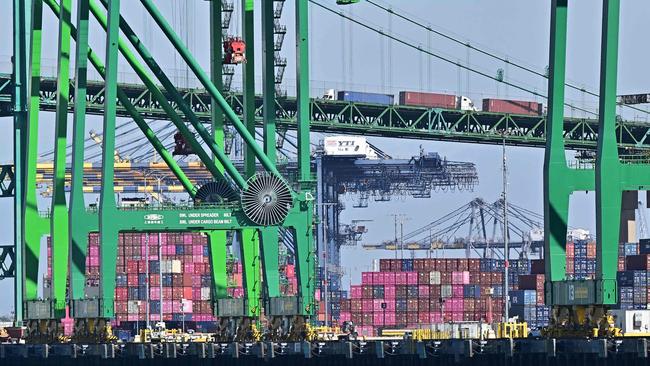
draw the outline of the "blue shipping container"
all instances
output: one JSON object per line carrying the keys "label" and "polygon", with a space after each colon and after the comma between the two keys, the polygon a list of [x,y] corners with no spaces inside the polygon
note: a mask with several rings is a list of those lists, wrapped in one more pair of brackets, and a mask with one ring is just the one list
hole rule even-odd
{"label": "blue shipping container", "polygon": [[513,306],[518,305],[532,305],[536,304],[536,290],[517,290],[515,291],[510,291],[510,301]]}
{"label": "blue shipping container", "polygon": [[337,95],[337,99],[341,101],[375,104],[390,105],[394,104],[394,96],[389,94],[371,93],[364,92],[346,91],[339,91]]}

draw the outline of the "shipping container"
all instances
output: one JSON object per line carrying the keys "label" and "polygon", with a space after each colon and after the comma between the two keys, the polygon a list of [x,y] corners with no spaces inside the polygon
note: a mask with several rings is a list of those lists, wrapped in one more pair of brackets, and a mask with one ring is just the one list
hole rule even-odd
{"label": "shipping container", "polygon": [[486,98],[488,99],[483,99],[483,106],[482,110],[486,112],[505,113],[527,115],[542,115],[543,111],[543,104],[535,102],[512,100],[496,99]]}
{"label": "shipping container", "polygon": [[454,95],[434,93],[417,92],[407,91],[399,91],[399,105],[418,106],[430,108],[457,109],[457,97]]}
{"label": "shipping container", "polygon": [[373,93],[352,91],[338,91],[337,96],[337,100],[342,101],[360,103],[375,104],[390,105],[394,104],[394,96],[390,94]]}

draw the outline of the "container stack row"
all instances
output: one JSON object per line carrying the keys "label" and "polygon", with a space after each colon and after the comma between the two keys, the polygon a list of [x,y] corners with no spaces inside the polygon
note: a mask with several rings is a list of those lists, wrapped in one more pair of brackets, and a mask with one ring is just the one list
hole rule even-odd
{"label": "container stack row", "polygon": [[432,324],[444,322],[485,321],[501,318],[503,306],[503,261],[488,259],[449,258],[445,259],[380,259],[380,272],[362,272],[361,284],[350,286],[350,299],[342,300],[339,322],[352,321],[361,333],[366,335],[375,334],[379,328],[420,328]]}

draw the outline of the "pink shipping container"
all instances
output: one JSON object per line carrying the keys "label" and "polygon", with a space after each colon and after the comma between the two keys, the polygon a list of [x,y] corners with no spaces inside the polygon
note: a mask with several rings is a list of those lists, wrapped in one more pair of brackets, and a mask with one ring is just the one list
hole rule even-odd
{"label": "pink shipping container", "polygon": [[470,278],[469,273],[468,271],[453,271],[452,274],[452,284],[458,285],[469,284],[469,276]]}
{"label": "pink shipping container", "polygon": [[396,297],[396,289],[395,285],[385,285],[384,288],[384,298],[388,300],[397,298]]}
{"label": "pink shipping container", "polygon": [[395,285],[395,273],[391,272],[387,272],[385,273],[384,274],[384,284],[387,285]]}
{"label": "pink shipping container", "polygon": [[372,276],[372,272],[362,272],[362,284],[367,285],[371,285],[373,284],[372,280],[373,280]]}
{"label": "pink shipping container", "polygon": [[[351,286],[350,287],[350,292],[351,298],[356,299],[358,299],[362,297],[362,287],[359,285],[353,285]],[[315,291],[320,291],[318,290],[317,290]]]}
{"label": "pink shipping container", "polygon": [[452,285],[452,297],[456,297],[461,298],[464,296],[464,286],[462,285]]}
{"label": "pink shipping container", "polygon": [[464,313],[462,312],[455,312],[451,313],[451,320],[455,322],[462,322],[464,319]]}
{"label": "pink shipping container", "polygon": [[430,312],[429,315],[429,323],[431,324],[435,324],[442,323],[442,313],[438,312]]}
{"label": "pink shipping container", "polygon": [[405,272],[399,272],[395,273],[395,284],[398,285],[406,285],[407,283],[407,273]]}
{"label": "pink shipping container", "polygon": [[407,272],[407,285],[417,285],[418,283],[418,277],[417,272]]}
{"label": "pink shipping container", "polygon": [[486,112],[507,113],[529,115],[541,115],[543,112],[543,104],[535,102],[512,100],[494,99],[486,98],[488,99],[483,99],[483,106],[482,110]]}
{"label": "pink shipping container", "polygon": [[430,289],[429,285],[419,285],[418,288],[418,293],[420,298],[428,298],[430,294]]}
{"label": "pink shipping container", "polygon": [[384,321],[383,323],[384,315],[384,314],[380,312],[375,312],[373,316],[373,322],[375,327],[379,326],[380,327],[384,326]]}
{"label": "pink shipping container", "polygon": [[341,312],[339,318],[339,322],[350,321],[351,321],[351,313],[349,312]]}
{"label": "pink shipping container", "polygon": [[171,313],[173,310],[172,301],[170,300],[164,300],[162,301],[163,309],[163,313]]}
{"label": "pink shipping container", "polygon": [[158,287],[152,287],[148,290],[150,290],[150,300],[160,300],[160,288]]}
{"label": "pink shipping container", "polygon": [[457,109],[456,99],[457,100],[455,95],[432,93],[401,91],[399,94],[399,105],[406,105],[421,106],[425,107],[432,108]]}
{"label": "pink shipping container", "polygon": [[374,300],[373,301],[373,311],[376,312],[381,312],[383,311],[382,306],[383,303],[385,303],[385,301],[380,299],[376,299]]}

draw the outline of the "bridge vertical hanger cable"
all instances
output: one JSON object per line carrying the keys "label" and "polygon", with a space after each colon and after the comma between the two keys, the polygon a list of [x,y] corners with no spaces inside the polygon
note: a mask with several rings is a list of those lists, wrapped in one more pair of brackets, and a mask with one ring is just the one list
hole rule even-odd
{"label": "bridge vertical hanger cable", "polygon": [[[546,79],[548,79],[548,75],[537,71],[531,68],[515,62],[510,61],[507,57],[498,56],[491,52],[464,42],[455,37],[441,31],[432,28],[431,24],[425,25],[424,23],[414,20],[412,16],[406,16],[394,11],[392,7],[380,5],[373,0],[367,0],[366,2],[390,14],[394,14],[401,19],[426,30],[431,34],[435,34],[453,42],[466,46],[469,49],[494,59],[513,66],[519,69]],[[594,97],[600,96],[596,93],[588,90],[583,87],[579,87],[568,82],[564,84],[570,88]],[[632,105],[623,104],[623,106],[633,110],[647,114],[650,114],[650,110],[646,110]]]}
{"label": "bridge vertical hanger cable", "polygon": [[[492,80],[499,81],[496,77],[485,72],[465,65],[458,60],[454,61],[448,57],[433,52],[428,50],[420,50],[430,56],[454,65],[462,69],[467,69],[473,73]],[[378,29],[366,22],[359,20],[347,17],[343,14],[335,11],[313,0],[309,0],[309,1],[333,14],[346,18],[347,20],[376,33],[380,33]],[[501,82],[514,88],[535,96],[546,98],[548,97],[527,87],[523,86],[505,80]],[[384,33],[383,35],[392,40],[403,45],[418,50],[417,46],[403,39],[399,35],[395,35],[391,33]],[[563,104],[568,107],[572,107],[585,113],[597,115],[597,113],[574,106],[567,102]]]}

